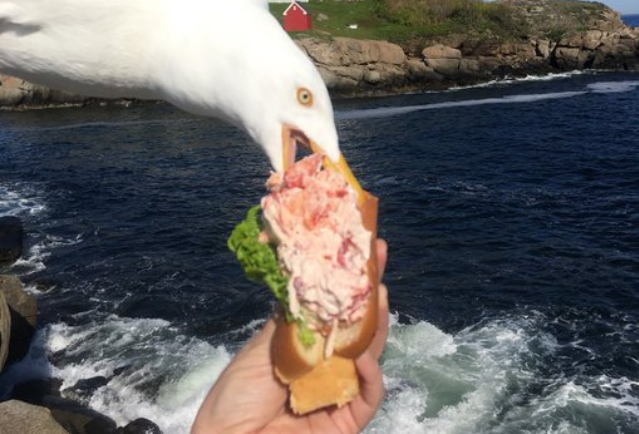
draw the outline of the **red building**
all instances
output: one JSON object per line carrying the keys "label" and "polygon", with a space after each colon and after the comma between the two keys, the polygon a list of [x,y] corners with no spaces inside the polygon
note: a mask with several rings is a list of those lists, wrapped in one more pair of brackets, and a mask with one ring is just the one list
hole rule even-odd
{"label": "red building", "polygon": [[284,29],[289,32],[310,30],[312,27],[312,22],[311,15],[294,0],[283,13],[284,19]]}

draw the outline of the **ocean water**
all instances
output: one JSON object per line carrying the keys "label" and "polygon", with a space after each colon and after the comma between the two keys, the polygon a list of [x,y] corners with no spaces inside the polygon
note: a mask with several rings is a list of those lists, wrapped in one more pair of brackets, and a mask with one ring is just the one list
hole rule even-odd
{"label": "ocean water", "polygon": [[623,15],[622,18],[623,22],[627,25],[635,27],[639,27],[639,14],[634,14],[630,15]]}
{"label": "ocean water", "polygon": [[[639,433],[639,74],[574,73],[505,81],[442,92],[335,102],[342,148],[364,186],[381,198],[380,235],[390,242],[390,258],[385,280],[391,293],[392,328],[382,362],[387,397],[367,433],[563,433]],[[269,169],[265,159],[241,132],[216,121],[193,117],[161,104],[125,108],[93,108],[0,113],[0,215],[17,215],[24,221],[27,232],[25,257],[4,272],[18,273],[40,302],[40,327],[28,357],[0,378],[0,396],[7,396],[16,382],[52,376],[62,379],[63,394],[69,394],[78,381],[102,376],[106,380],[75,396],[123,424],[140,416],[156,421],[167,434],[187,433],[201,400],[234,353],[260,328],[272,306],[267,290],[246,281],[225,245],[226,237],[248,208],[260,199]]]}

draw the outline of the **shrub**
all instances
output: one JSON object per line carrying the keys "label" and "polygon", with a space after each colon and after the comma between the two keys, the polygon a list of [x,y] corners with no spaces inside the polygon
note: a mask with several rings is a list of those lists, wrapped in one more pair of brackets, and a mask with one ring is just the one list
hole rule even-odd
{"label": "shrub", "polygon": [[375,0],[378,16],[390,22],[406,26],[421,28],[428,27],[434,35],[441,32],[437,29],[442,29],[481,33],[488,31],[492,33],[507,36],[516,35],[523,30],[522,22],[516,16],[513,9],[504,4],[492,3],[485,3],[480,0]]}

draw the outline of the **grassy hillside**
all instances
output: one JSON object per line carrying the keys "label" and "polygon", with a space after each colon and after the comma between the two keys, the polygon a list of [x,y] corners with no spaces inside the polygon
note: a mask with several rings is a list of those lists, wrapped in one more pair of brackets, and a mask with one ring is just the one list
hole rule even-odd
{"label": "grassy hillside", "polygon": [[[606,7],[601,3],[573,0],[504,0],[486,3],[480,0],[365,0],[351,1],[329,0],[312,0],[302,6],[312,13],[314,29],[308,33],[293,33],[294,37],[308,36],[345,36],[367,39],[384,39],[400,43],[418,39],[425,39],[459,33],[502,39],[518,39],[530,34],[587,29],[594,20],[601,19]],[[271,4],[271,12],[282,21],[282,13],[289,4]],[[358,29],[348,29],[350,24],[358,24]]]}
{"label": "grassy hillside", "polygon": [[[313,15],[313,31],[309,33],[315,36],[327,35],[334,36],[347,36],[364,39],[388,39],[390,35],[400,35],[406,33],[409,29],[386,20],[378,14],[379,0],[367,0],[352,2],[347,2],[332,0],[324,0],[320,2],[311,0],[312,1],[301,5]],[[271,11],[279,20],[283,21],[282,14],[289,4],[270,4]],[[347,27],[352,24],[358,24],[358,29],[352,30]],[[293,36],[308,35],[308,33],[294,33]]]}
{"label": "grassy hillside", "polygon": [[[484,3],[479,0],[370,0],[348,1],[330,0],[316,1],[302,5],[313,15],[314,30],[310,34],[316,36],[326,35],[401,41],[417,37],[431,37],[458,32],[469,33],[482,33],[489,32],[507,37],[518,32],[521,28],[521,23],[513,22],[514,14],[509,6],[496,3]],[[271,4],[271,11],[280,21],[287,4]],[[347,27],[352,24],[357,24],[358,28],[354,30]]]}

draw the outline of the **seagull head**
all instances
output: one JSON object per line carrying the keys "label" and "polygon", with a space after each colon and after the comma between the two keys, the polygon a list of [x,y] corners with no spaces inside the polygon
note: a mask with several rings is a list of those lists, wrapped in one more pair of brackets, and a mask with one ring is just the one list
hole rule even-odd
{"label": "seagull head", "polygon": [[[197,2],[198,7],[211,9],[196,14],[187,14],[186,25],[183,21],[164,41],[161,52],[170,53],[153,71],[162,75],[163,97],[179,107],[193,113],[221,118],[245,130],[266,154],[274,170],[280,172],[287,169],[295,161],[297,147],[302,146],[310,148],[313,153],[322,153],[325,157],[325,165],[342,172],[355,188],[359,187],[341,153],[332,105],[327,88],[317,68],[307,55],[296,45],[270,12],[263,0],[236,0],[231,2]],[[229,17],[242,16],[242,26]]]}
{"label": "seagull head", "polygon": [[325,165],[342,173],[357,190],[362,190],[340,151],[332,103],[326,86],[317,68],[304,52],[284,34],[286,38],[273,46],[278,48],[270,52],[270,57],[259,64],[259,70],[245,89],[249,91],[244,94],[246,100],[243,106],[242,122],[245,129],[262,148],[267,155],[273,168],[277,171],[285,170],[295,162],[298,147],[303,147],[325,156]]}
{"label": "seagull head", "polygon": [[277,60],[262,66],[258,82],[262,82],[257,104],[258,110],[251,110],[246,115],[246,129],[267,155],[275,171],[284,170],[294,163],[298,147],[302,146],[323,154],[332,161],[338,162],[341,155],[332,104],[326,87],[318,71],[309,59],[294,44],[289,53],[277,53]]}

